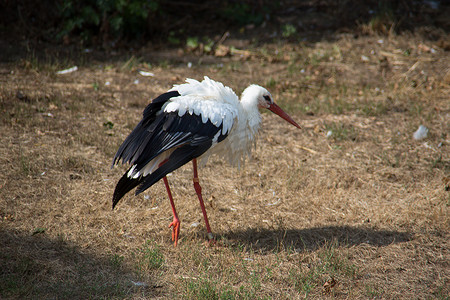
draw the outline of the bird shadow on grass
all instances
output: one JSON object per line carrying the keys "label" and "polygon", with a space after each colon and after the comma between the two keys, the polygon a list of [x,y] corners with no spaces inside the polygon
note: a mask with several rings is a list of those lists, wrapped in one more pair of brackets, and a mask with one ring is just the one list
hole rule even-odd
{"label": "bird shadow on grass", "polygon": [[131,280],[138,281],[140,276],[122,264],[122,258],[114,255],[95,255],[61,238],[51,239],[42,232],[34,235],[29,233],[0,230],[0,298],[5,299],[15,298],[20,299],[85,299],[124,298],[135,292],[150,297],[158,296],[159,292],[156,286],[150,283],[146,286],[135,286]]}
{"label": "bird shadow on grass", "polygon": [[232,242],[248,244],[252,250],[267,251],[277,251],[288,248],[292,248],[297,251],[316,250],[328,244],[335,243],[339,245],[352,246],[364,244],[377,247],[386,246],[395,243],[401,243],[409,241],[413,238],[412,234],[405,232],[372,229],[367,227],[335,226],[326,226],[322,227],[318,227],[302,229],[273,229],[275,230],[265,229],[251,228],[241,231],[235,231],[222,234],[222,237]]}

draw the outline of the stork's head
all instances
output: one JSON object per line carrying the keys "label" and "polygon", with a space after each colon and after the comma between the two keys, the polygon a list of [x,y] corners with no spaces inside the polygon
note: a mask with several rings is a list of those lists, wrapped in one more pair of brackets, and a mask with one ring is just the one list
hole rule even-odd
{"label": "stork's head", "polygon": [[273,101],[273,98],[269,91],[262,87],[258,85],[251,85],[245,89],[242,95],[242,99],[256,99],[258,108],[265,108],[271,111],[298,128],[302,128],[298,124]]}

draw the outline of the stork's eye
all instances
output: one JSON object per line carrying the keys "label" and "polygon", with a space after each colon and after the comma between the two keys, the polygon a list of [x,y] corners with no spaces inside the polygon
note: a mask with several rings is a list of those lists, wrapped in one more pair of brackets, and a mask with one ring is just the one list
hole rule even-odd
{"label": "stork's eye", "polygon": [[270,96],[266,95],[263,96],[263,97],[267,102],[271,102]]}

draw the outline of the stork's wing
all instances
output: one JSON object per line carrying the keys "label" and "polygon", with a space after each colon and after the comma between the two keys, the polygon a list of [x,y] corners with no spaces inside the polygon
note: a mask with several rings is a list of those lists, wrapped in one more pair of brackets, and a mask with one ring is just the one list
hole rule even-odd
{"label": "stork's wing", "polygon": [[154,126],[152,126],[157,118],[157,114],[161,109],[164,104],[171,98],[181,96],[177,91],[172,91],[163,94],[154,99],[145,109],[143,113],[143,118],[131,133],[125,140],[119,148],[113,160],[112,166],[116,165],[122,158],[122,164],[127,162],[131,164],[139,157],[142,151],[142,147],[138,147],[149,137],[152,131]]}
{"label": "stork's wing", "polygon": [[[114,159],[113,164],[117,163],[121,160],[129,163],[133,166],[126,172],[118,183],[115,190],[113,198],[113,206],[129,191],[135,187],[140,185],[136,192],[137,195],[151,186],[163,177],[185,164],[194,158],[198,157],[204,153],[216,142],[220,142],[228,135],[228,131],[223,133],[223,124],[214,125],[209,119],[204,120],[201,115],[191,114],[187,111],[181,116],[176,112],[172,112],[166,113],[160,109],[156,112],[154,108],[148,108],[155,102],[153,102],[144,110],[144,117],[120,147]],[[152,172],[148,172],[147,164],[151,164],[156,157],[171,150],[166,163]]]}

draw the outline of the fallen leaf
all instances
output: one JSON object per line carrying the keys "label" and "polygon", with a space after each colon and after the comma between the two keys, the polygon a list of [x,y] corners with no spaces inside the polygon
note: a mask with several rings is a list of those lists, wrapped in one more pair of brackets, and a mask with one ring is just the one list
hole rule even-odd
{"label": "fallen leaf", "polygon": [[326,281],[323,285],[323,292],[327,294],[331,292],[331,290],[337,283],[337,282],[332,276],[330,279]]}

